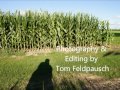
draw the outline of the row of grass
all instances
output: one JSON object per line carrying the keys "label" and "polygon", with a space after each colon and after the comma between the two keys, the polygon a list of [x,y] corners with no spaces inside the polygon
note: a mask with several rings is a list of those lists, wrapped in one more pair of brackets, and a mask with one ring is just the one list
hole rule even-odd
{"label": "row of grass", "polygon": [[[85,56],[89,56],[89,55],[84,53],[80,54],[71,53],[63,54],[65,53],[60,53],[52,52],[54,53],[42,54],[38,56],[18,56],[14,57],[10,56],[1,58],[0,61],[0,87],[3,88],[8,88],[12,86],[17,80],[21,80],[25,83],[23,87],[25,88],[26,85],[33,72],[37,69],[37,66],[47,58],[51,59],[50,60],[50,63],[53,68],[53,76],[57,76],[58,73],[65,73],[69,75],[70,72],[57,72],[56,69],[56,65],[65,66],[71,67],[73,65],[80,66],[78,65],[95,66],[101,66],[106,65],[110,67],[110,71],[108,72],[89,72],[96,75],[102,76],[106,78],[116,78],[120,77],[120,71],[119,73],[120,67],[119,68],[120,59],[119,61],[120,55],[111,55],[104,57],[103,58],[103,53],[100,53],[94,56],[98,57],[97,56],[99,57],[99,61],[95,64],[93,63],[89,63],[85,64],[81,62],[76,63],[74,62],[69,63],[64,61],[64,57],[67,55],[69,56],[73,55],[78,56],[76,55]],[[76,73],[86,73],[84,72],[73,72]]]}

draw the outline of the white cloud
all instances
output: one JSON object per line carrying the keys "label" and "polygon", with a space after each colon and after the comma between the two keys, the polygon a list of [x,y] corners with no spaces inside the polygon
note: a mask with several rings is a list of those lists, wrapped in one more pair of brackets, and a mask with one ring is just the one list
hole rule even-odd
{"label": "white cloud", "polygon": [[120,29],[120,22],[114,22],[110,23],[110,28],[115,29]]}
{"label": "white cloud", "polygon": [[112,28],[119,29],[120,27],[120,15],[115,15],[117,16],[112,16],[109,20],[111,29]]}
{"label": "white cloud", "polygon": [[115,22],[113,23],[109,23],[112,25],[120,26],[120,22]]}
{"label": "white cloud", "polygon": [[114,19],[120,19],[120,15],[116,15],[118,16],[113,16]]}

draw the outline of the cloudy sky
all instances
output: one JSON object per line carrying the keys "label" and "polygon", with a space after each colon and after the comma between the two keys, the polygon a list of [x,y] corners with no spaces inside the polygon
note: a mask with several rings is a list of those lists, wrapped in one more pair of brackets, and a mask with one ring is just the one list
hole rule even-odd
{"label": "cloudy sky", "polygon": [[118,0],[4,0],[2,1],[0,0],[0,9],[5,12],[6,11],[10,10],[12,12],[16,11],[14,10],[19,10],[23,12],[23,14],[25,10],[34,10],[32,11],[46,10],[50,12],[55,12],[53,11],[62,12],[70,12],[74,13],[78,12],[82,12],[91,14],[97,17],[102,20],[109,20],[110,24],[110,27],[113,28],[120,28],[120,1]]}

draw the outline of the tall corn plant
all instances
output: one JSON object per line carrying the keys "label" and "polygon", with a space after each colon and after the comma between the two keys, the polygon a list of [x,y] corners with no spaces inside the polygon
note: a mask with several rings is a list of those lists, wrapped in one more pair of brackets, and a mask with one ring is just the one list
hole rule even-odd
{"label": "tall corn plant", "polygon": [[48,47],[51,48],[56,48],[56,46],[70,47],[85,46],[104,45],[110,44],[111,39],[111,35],[108,21],[101,21],[97,18],[91,15],[86,14],[82,13],[73,14],[71,13],[60,13],[54,12],[56,13],[51,13],[40,11],[42,12],[37,12],[27,11],[24,15],[20,14],[20,11],[16,11],[15,13],[5,12],[0,11],[0,46],[4,49],[14,49],[18,50],[22,49],[26,50],[29,49],[33,50],[34,49],[40,49]]}

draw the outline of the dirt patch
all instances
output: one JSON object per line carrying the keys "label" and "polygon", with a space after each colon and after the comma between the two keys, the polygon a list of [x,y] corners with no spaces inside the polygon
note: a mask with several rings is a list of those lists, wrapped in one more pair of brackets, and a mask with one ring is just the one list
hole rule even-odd
{"label": "dirt patch", "polygon": [[[66,75],[62,74],[62,75],[60,74],[56,76],[54,80],[54,82],[58,82],[57,85],[57,86],[61,88],[62,87],[66,88],[70,88],[70,90],[74,90],[72,89],[77,90],[120,90],[120,78],[112,79],[106,79],[102,77],[96,75],[88,74],[72,74]],[[59,81],[59,82],[57,81],[58,79]],[[64,90],[66,89],[61,89]]]}
{"label": "dirt patch", "polygon": [[21,60],[25,57],[24,56],[20,56],[12,55],[11,58],[14,58],[16,60]]}
{"label": "dirt patch", "polygon": [[46,53],[50,53],[54,50],[53,49],[47,48],[45,49],[43,49],[31,50],[26,51],[25,55],[28,56],[34,55],[32,56],[38,56],[39,54]]}

